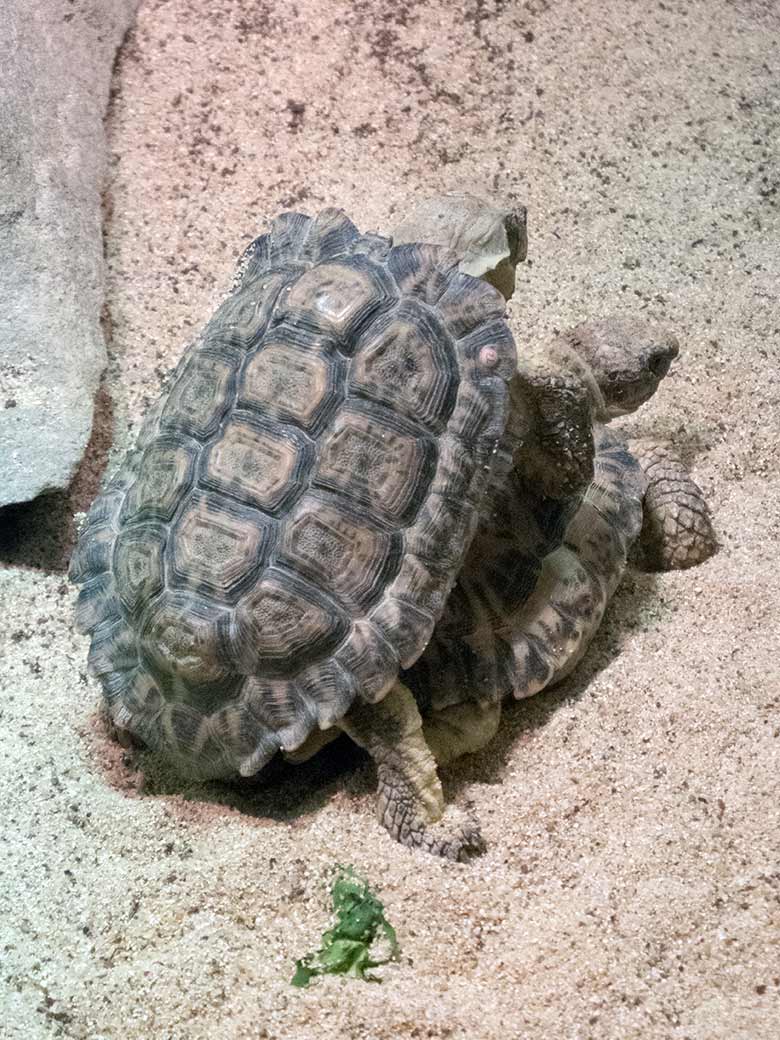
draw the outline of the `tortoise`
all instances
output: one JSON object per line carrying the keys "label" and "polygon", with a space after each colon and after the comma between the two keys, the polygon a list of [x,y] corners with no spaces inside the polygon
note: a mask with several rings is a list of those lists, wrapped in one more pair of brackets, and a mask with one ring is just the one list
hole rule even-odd
{"label": "tortoise", "polygon": [[[378,763],[380,814],[396,837],[455,858],[466,853],[475,838],[455,810],[440,820],[441,791],[435,773],[421,782],[416,771],[424,749],[419,711],[397,673],[415,662],[428,641],[460,569],[496,468],[517,354],[502,295],[486,281],[458,270],[458,257],[439,246],[362,234],[341,210],[326,209],[314,217],[285,212],[242,255],[231,291],[178,364],[169,387],[144,419],[136,443],[89,510],[70,569],[71,579],[82,586],[76,606],[76,626],[92,636],[88,661],[118,735],[148,747],[190,778],[209,779],[256,775],[280,751],[293,754],[320,731],[343,730],[371,753]],[[525,213],[520,209],[500,225],[515,263],[525,254]]]}
{"label": "tortoise", "polygon": [[[600,368],[562,343],[540,350],[523,349],[514,376],[512,341],[503,318],[503,301],[514,289],[514,268],[525,252],[524,213],[500,211],[468,197],[447,197],[429,202],[396,231],[393,241],[359,234],[342,213],[327,211],[315,220],[286,214],[245,253],[233,292],[177,369],[170,394],[150,414],[134,451],[92,509],[71,571],[75,580],[85,581],[77,619],[94,636],[90,658],[117,726],[175,759],[182,770],[201,777],[259,772],[279,749],[293,762],[307,757],[342,730],[367,749],[377,763],[379,819],[403,843],[459,860],[484,848],[477,822],[444,803],[435,764],[482,744],[495,731],[501,697],[523,694],[517,666],[508,687],[507,625],[515,652],[544,645],[546,617],[564,601],[553,560],[572,549],[572,534],[587,512],[594,465],[619,473],[618,499],[637,476],[629,455],[609,462],[601,431],[594,449],[593,424],[601,405],[624,392],[628,369],[603,397],[594,379]],[[468,514],[456,533],[431,513],[426,484],[408,514],[425,537],[391,528],[360,472],[366,463],[353,453],[334,488],[329,439],[343,408],[376,418],[379,407],[419,420],[419,387],[433,367],[429,336],[419,336],[427,307],[450,334],[470,340],[459,366],[455,407],[473,414],[476,386],[493,409],[478,436],[470,429],[453,453],[446,422],[427,432],[438,439],[440,484],[434,493],[463,503]],[[222,512],[250,542],[269,511],[275,525],[269,555],[272,579],[281,560],[292,594],[279,608],[279,581],[264,589],[265,629],[246,619],[266,572],[265,555],[251,573],[233,561],[230,589],[215,588],[214,568],[194,565],[189,539]],[[297,421],[314,439],[309,480],[277,493],[274,512],[249,494],[261,467],[248,474],[239,454],[218,448],[237,421],[264,430],[264,462],[290,479],[289,447],[273,456],[267,443],[281,426]],[[336,601],[346,619],[335,633],[323,625],[334,578],[326,560],[334,544],[318,534],[302,572],[297,528],[301,495],[310,527],[334,529],[330,508],[354,496],[340,531],[349,558],[350,599]],[[537,689],[571,667],[601,618],[596,605],[587,611],[580,596],[572,639]],[[170,465],[162,478],[166,455],[187,438],[198,438],[198,476]],[[327,353],[350,366],[307,381],[301,375],[304,352]],[[370,528],[396,539],[396,557],[379,567],[373,545],[366,551],[366,511]],[[322,295],[332,298],[334,276],[348,323],[322,331]],[[639,368],[654,366],[650,394],[669,365],[671,346],[653,343]],[[342,273],[371,263],[372,288],[353,306],[362,284]],[[138,495],[157,509],[174,479],[167,515],[136,515]],[[330,378],[337,401],[324,419],[316,395]],[[408,460],[395,454],[383,475],[392,484]],[[209,359],[199,370],[199,390],[187,391],[193,359]],[[471,611],[479,592],[495,600],[493,612]],[[295,608],[302,592],[322,610],[313,616]],[[611,542],[597,565],[621,570]],[[367,647],[363,633],[379,617],[380,637]],[[502,380],[511,380],[510,422],[502,436],[507,407]],[[614,375],[615,361],[602,343],[605,376]],[[356,653],[343,654],[357,630],[363,638]],[[290,382],[300,405],[295,415],[289,409]],[[374,362],[374,382],[368,387],[366,355]],[[380,613],[389,591],[395,602],[391,613]],[[203,551],[223,566],[213,544]],[[470,537],[481,520],[479,532],[466,558]],[[289,345],[292,329],[307,335]],[[249,633],[260,650],[243,645]]]}
{"label": "tortoise", "polygon": [[[522,699],[558,683],[572,672],[590,644],[631,557],[647,568],[665,570],[692,567],[713,554],[718,545],[704,497],[670,444],[648,438],[628,441],[605,424],[612,418],[633,411],[652,395],[680,350],[676,338],[662,327],[638,318],[617,317],[580,324],[546,348],[559,373],[588,405],[593,422],[593,476],[584,490],[553,475],[550,488],[540,490],[539,480],[527,480],[536,455],[544,466],[546,457],[527,430],[513,433],[523,461],[510,471],[491,511],[485,513],[435,633],[422,656],[400,676],[413,692],[424,719],[424,736],[439,765],[486,745],[498,728],[502,702],[509,698]],[[550,531],[551,520],[565,527],[559,546]],[[507,438],[519,409],[511,408]],[[516,376],[511,390],[521,384]]]}

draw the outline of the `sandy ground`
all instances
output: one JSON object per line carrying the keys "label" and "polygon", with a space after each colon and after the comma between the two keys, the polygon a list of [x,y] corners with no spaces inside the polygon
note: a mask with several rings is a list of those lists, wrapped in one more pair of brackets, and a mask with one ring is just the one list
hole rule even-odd
{"label": "sandy ground", "polygon": [[[114,348],[91,451],[71,493],[3,517],[1,778],[5,841],[0,848],[1,1037],[144,1038],[607,1038],[767,1038],[780,1035],[779,617],[780,465],[779,213],[780,15],[774,2],[441,2],[254,3],[225,0],[148,0],[118,62],[110,120],[111,172],[106,198],[107,313]],[[627,578],[585,663],[565,687],[509,710],[497,744],[446,771],[448,797],[474,803],[490,846],[486,856],[467,866],[439,862],[396,846],[372,820],[372,771],[350,754],[282,778],[260,795],[140,783],[96,722],[97,688],[85,675],[86,642],[71,627],[74,592],[64,580],[74,512],[89,503],[111,439],[120,450],[187,340],[212,310],[241,248],[280,209],[342,205],[365,227],[387,228],[413,193],[444,189],[494,193],[530,206],[530,256],[510,315],[519,343],[591,316],[629,308],[665,318],[678,330],[684,352],[660,394],[631,425],[675,436],[711,503],[723,549],[696,572]],[[301,992],[288,985],[295,958],[313,947],[327,922],[327,883],[335,863],[352,863],[374,883],[398,932],[403,954],[379,986],[330,977]]]}

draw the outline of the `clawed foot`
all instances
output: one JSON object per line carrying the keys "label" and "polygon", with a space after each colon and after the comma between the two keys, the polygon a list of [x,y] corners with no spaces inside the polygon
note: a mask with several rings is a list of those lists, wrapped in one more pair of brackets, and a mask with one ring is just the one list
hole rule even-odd
{"label": "clawed foot", "polygon": [[432,822],[428,822],[421,811],[422,806],[417,799],[403,796],[402,786],[395,777],[395,782],[390,784],[380,782],[378,797],[378,818],[393,838],[405,846],[458,862],[465,862],[485,851],[486,845],[477,820],[473,814],[454,807],[447,807],[440,818]]}
{"label": "clawed foot", "polygon": [[469,814],[454,808],[446,808],[434,756],[423,735],[422,720],[411,692],[399,681],[382,701],[372,704],[356,704],[339,724],[356,742],[367,749],[377,765],[377,814],[380,822],[396,840],[410,848],[418,849],[455,861],[464,861],[484,851],[485,847],[477,821]]}
{"label": "clawed foot", "polygon": [[645,567],[652,570],[667,571],[695,566],[707,559],[717,550],[718,544],[707,505],[702,492],[693,480],[672,446],[664,442],[647,439],[630,440],[629,448],[642,467],[647,484],[644,499],[644,520],[641,533],[639,554]]}
{"label": "clawed foot", "polygon": [[455,808],[448,808],[441,819],[435,823],[424,825],[422,830],[410,836],[413,840],[407,841],[400,839],[403,843],[441,857],[458,862],[466,862],[486,851],[486,843],[482,835],[478,821],[468,813]]}

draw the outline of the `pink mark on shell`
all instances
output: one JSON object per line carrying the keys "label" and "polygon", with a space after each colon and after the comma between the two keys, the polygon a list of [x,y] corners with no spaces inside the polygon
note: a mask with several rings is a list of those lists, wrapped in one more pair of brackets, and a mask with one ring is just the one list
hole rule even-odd
{"label": "pink mark on shell", "polygon": [[496,349],[492,347],[484,347],[480,350],[479,357],[479,362],[482,367],[487,368],[494,368],[498,363],[499,357]]}

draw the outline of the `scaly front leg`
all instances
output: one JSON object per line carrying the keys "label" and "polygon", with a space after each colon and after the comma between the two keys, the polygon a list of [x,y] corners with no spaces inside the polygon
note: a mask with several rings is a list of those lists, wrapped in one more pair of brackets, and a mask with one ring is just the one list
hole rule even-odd
{"label": "scaly front leg", "polygon": [[641,466],[647,483],[643,505],[643,523],[640,539],[642,562],[648,569],[659,570],[681,569],[699,565],[717,550],[717,541],[706,502],[701,491],[670,444],[650,439],[629,441],[629,450]]}

